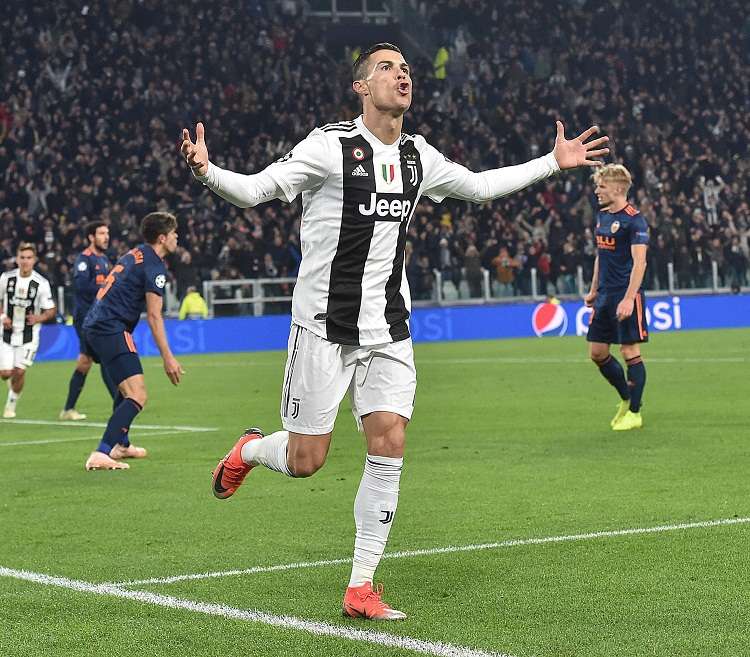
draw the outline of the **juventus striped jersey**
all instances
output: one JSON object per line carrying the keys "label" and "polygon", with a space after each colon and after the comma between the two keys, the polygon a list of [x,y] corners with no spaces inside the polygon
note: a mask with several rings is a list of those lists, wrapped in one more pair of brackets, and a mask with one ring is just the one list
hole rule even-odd
{"label": "juventus striped jersey", "polygon": [[12,319],[12,328],[2,330],[2,338],[4,342],[13,346],[20,346],[30,343],[38,343],[41,328],[41,324],[28,325],[25,318],[31,314],[39,314],[43,311],[55,307],[49,282],[40,274],[33,270],[30,276],[22,277],[18,268],[0,274],[0,299],[2,303],[2,313]]}
{"label": "juventus striped jersey", "polygon": [[207,173],[198,179],[230,202],[246,208],[277,197],[292,202],[301,192],[303,208],[300,235],[303,256],[293,297],[292,312],[293,322],[334,343],[349,345],[374,345],[409,338],[410,295],[404,265],[404,252],[408,224],[422,194],[438,202],[448,197],[481,202],[519,190],[560,170],[552,153],[522,165],[475,173],[445,158],[421,136],[404,134],[393,144],[384,144],[365,127],[361,116],[355,120],[331,124],[315,129],[289,153],[258,174],[248,176],[221,169],[210,162]]}

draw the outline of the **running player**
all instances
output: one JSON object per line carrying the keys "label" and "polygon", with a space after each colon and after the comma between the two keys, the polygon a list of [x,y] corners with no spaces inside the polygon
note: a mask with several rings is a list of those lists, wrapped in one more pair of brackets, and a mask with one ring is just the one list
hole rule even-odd
{"label": "running player", "polygon": [[342,121],[315,129],[288,154],[256,175],[245,175],[221,169],[209,160],[203,124],[197,123],[195,144],[184,129],[181,150],[196,177],[219,195],[238,206],[247,207],[277,198],[291,202],[302,192],[303,210],[301,229],[303,258],[293,296],[292,321],[281,401],[282,429],[264,437],[260,429],[248,429],[215,469],[212,486],[215,497],[231,497],[254,466],[261,465],[291,477],[308,477],[322,467],[327,455],[339,403],[348,390],[358,428],[364,431],[367,447],[364,472],[354,504],[356,532],[352,573],[343,600],[344,615],[374,619],[400,619],[406,616],[382,601],[382,587],[371,585],[396,513],[407,423],[412,415],[416,378],[409,326],[410,294],[403,266],[407,227],[422,194],[439,201],[448,196],[482,202],[519,190],[564,168],[599,164],[590,158],[606,154],[606,136],[584,143],[598,128],[590,128],[573,140],[566,140],[559,121],[554,152],[519,166],[476,173],[448,160],[420,136],[402,133],[403,116],[411,104],[412,86],[409,66],[396,46],[381,42],[362,52],[353,67],[353,88],[362,102],[363,114],[353,121]]}
{"label": "running player", "polygon": [[145,405],[147,396],[142,367],[131,335],[144,309],[155,342],[162,356],[166,375],[175,386],[179,383],[182,369],[170,350],[162,317],[163,296],[167,273],[163,258],[177,249],[177,221],[173,215],[157,211],[146,216],[141,223],[141,232],[145,242],[121,257],[108,275],[84,321],[84,337],[95,362],[99,362],[109,378],[118,388],[114,409],[97,449],[90,454],[85,464],[86,470],[101,470],[127,469],[129,465],[118,460],[125,458],[142,458],[146,456],[146,449],[129,444],[128,433],[132,422]]}
{"label": "running player", "polygon": [[2,340],[0,344],[0,378],[8,381],[9,390],[2,418],[16,418],[16,405],[24,386],[26,370],[32,365],[39,346],[41,324],[54,318],[56,311],[49,282],[33,268],[37,260],[35,245],[23,241],[18,247],[16,261],[18,267],[0,275],[0,322],[2,326]]}
{"label": "running player", "polygon": [[[59,415],[59,420],[84,420],[86,415],[78,412],[75,407],[93,363],[92,355],[83,335],[83,322],[89,309],[93,302],[99,289],[103,286],[110,269],[110,262],[105,253],[109,244],[109,227],[104,221],[94,221],[87,224],[85,230],[89,245],[75,260],[74,275],[75,301],[73,323],[79,339],[79,352],[75,369],[70,381],[67,399],[64,408]],[[116,387],[106,379],[105,368],[100,368],[102,377],[113,399],[117,393]]]}
{"label": "running player", "polygon": [[[615,415],[610,423],[613,430],[622,431],[641,428],[643,422],[640,410],[646,375],[639,345],[648,341],[648,330],[645,312],[645,296],[641,288],[647,264],[646,255],[649,238],[647,221],[626,199],[632,183],[631,175],[623,165],[609,164],[598,169],[594,175],[595,191],[600,207],[596,228],[597,253],[590,290],[585,299],[586,306],[593,307],[587,335],[590,356],[603,376],[615,387],[621,398]],[[610,354],[610,344],[619,344],[621,353],[627,365],[627,381],[620,362]]]}

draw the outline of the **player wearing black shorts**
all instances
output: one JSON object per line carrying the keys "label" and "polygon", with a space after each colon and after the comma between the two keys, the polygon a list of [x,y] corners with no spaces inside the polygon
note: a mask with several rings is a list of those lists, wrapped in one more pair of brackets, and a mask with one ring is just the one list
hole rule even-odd
{"label": "player wearing black shorts", "polygon": [[[98,290],[102,287],[111,267],[106,251],[109,245],[109,226],[103,221],[93,221],[86,224],[85,231],[89,246],[80,253],[74,262],[74,284],[75,298],[73,322],[79,341],[79,353],[74,371],[70,380],[67,399],[64,408],[59,415],[59,420],[86,420],[86,415],[77,411],[75,407],[93,363],[92,355],[83,335],[83,323],[90,307],[94,301]],[[101,368],[102,377],[113,399],[117,392],[116,387],[106,377],[105,369]]]}
{"label": "player wearing black shorts", "polygon": [[132,335],[144,309],[155,342],[163,359],[165,372],[172,383],[177,385],[183,372],[179,363],[173,356],[168,343],[162,317],[163,296],[167,273],[163,258],[177,249],[177,221],[173,215],[157,211],[146,216],[141,223],[141,232],[145,241],[120,258],[107,277],[84,321],[84,337],[95,361],[100,363],[107,376],[118,388],[114,409],[99,445],[89,456],[85,465],[87,470],[112,469],[128,469],[128,465],[117,460],[124,458],[141,458],[146,456],[146,449],[129,444],[128,433],[132,422],[145,405],[147,397],[143,371]]}
{"label": "player wearing black shorts", "polygon": [[[604,377],[617,389],[621,399],[611,425],[613,430],[620,431],[641,428],[643,422],[640,410],[646,375],[639,345],[648,341],[648,330],[645,312],[645,297],[641,288],[646,268],[646,253],[649,239],[648,226],[644,218],[626,199],[632,183],[631,175],[623,165],[610,164],[600,168],[594,175],[595,191],[600,207],[596,228],[597,253],[590,291],[585,298],[586,305],[593,308],[587,335],[591,357]],[[627,364],[627,380],[620,362],[610,354],[610,344],[619,344],[621,353]]]}

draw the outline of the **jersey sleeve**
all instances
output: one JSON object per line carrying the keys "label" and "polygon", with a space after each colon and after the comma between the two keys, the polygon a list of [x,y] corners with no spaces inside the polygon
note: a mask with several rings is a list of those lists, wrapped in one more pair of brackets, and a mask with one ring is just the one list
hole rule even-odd
{"label": "jersey sleeve", "polygon": [[289,153],[267,167],[264,171],[270,175],[282,191],[287,202],[292,202],[300,192],[312,189],[320,185],[329,175],[332,165],[328,140],[324,132],[316,128]]}
{"label": "jersey sleeve", "polygon": [[461,187],[472,172],[467,168],[450,160],[431,145],[425,142],[426,147],[424,153],[425,158],[424,175],[424,194],[436,202],[440,202]]}
{"label": "jersey sleeve", "polygon": [[151,292],[163,297],[167,278],[167,271],[162,261],[156,262],[144,262],[144,278],[145,276],[144,288],[145,292]]}
{"label": "jersey sleeve", "polygon": [[95,276],[88,258],[81,254],[76,259],[74,266],[74,286],[77,293],[84,295],[95,295],[98,287],[95,282]]}
{"label": "jersey sleeve", "polygon": [[40,310],[45,311],[54,308],[56,305],[53,299],[50,284],[47,279],[43,279],[40,283],[38,292],[39,298]]}
{"label": "jersey sleeve", "polygon": [[643,215],[637,214],[632,218],[631,225],[631,245],[649,245],[649,227]]}
{"label": "jersey sleeve", "polygon": [[424,171],[424,194],[438,203],[447,197],[476,202],[483,202],[504,196],[520,190],[534,183],[547,178],[560,170],[553,153],[531,160],[522,164],[478,172],[474,172],[465,167],[450,160],[424,141],[426,147],[423,152],[425,164]]}

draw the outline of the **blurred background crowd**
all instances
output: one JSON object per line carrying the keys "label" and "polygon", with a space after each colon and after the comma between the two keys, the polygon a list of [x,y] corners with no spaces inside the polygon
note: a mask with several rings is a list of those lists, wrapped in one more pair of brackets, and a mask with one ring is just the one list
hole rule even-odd
{"label": "blurred background crowd", "polygon": [[[6,0],[0,23],[0,261],[9,269],[19,240],[33,241],[41,252],[38,268],[56,286],[70,286],[73,259],[85,245],[81,227],[89,219],[110,221],[113,257],[138,242],[137,223],[150,210],[165,209],[179,216],[180,248],[168,265],[179,297],[203,280],[294,277],[301,259],[299,240],[300,200],[243,210],[223,202],[194,181],[178,152],[181,129],[204,121],[211,160],[236,171],[256,172],[286,152],[318,124],[357,117],[360,108],[349,84],[353,50],[326,47],[326,25],[306,16],[299,2],[230,1],[166,3],[160,0],[117,0],[84,4],[70,0]],[[719,6],[706,0],[527,0],[509,12],[491,0],[416,1],[409,7],[439,40],[430,49],[405,38],[404,49],[413,66],[416,93],[404,130],[419,133],[451,159],[476,170],[515,164],[547,153],[553,146],[555,118],[564,121],[569,136],[595,123],[613,140],[613,160],[624,163],[633,174],[632,200],[651,226],[647,288],[664,290],[671,262],[677,288],[710,287],[715,261],[722,286],[748,286],[750,98],[750,18],[742,0],[726,0]],[[415,300],[435,297],[436,271],[457,296],[481,296],[483,270],[489,271],[493,296],[530,295],[532,269],[537,270],[541,293],[576,294],[576,271],[589,281],[595,253],[594,229],[596,208],[591,181],[583,171],[549,180],[526,191],[482,205],[421,200],[408,232],[407,271]]]}

